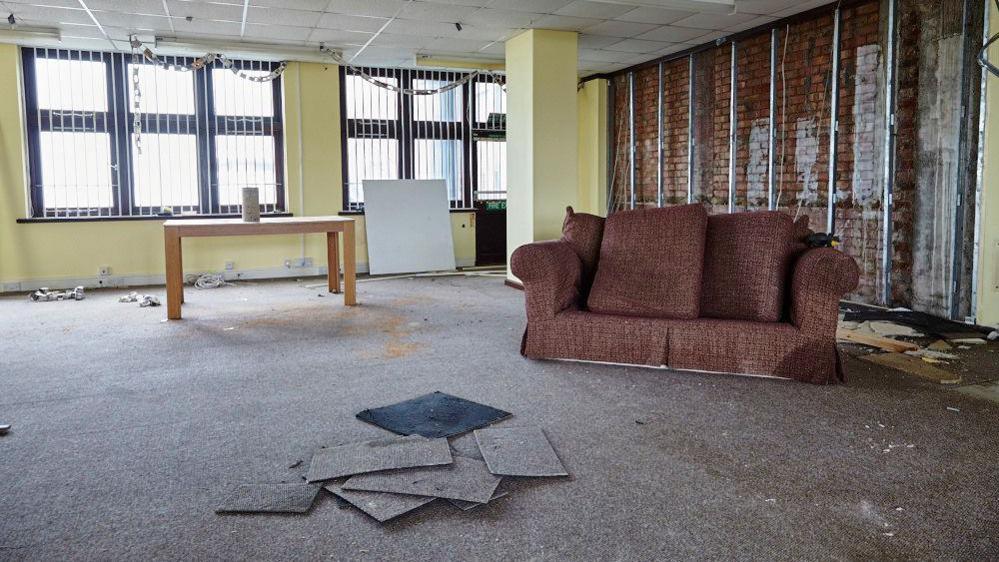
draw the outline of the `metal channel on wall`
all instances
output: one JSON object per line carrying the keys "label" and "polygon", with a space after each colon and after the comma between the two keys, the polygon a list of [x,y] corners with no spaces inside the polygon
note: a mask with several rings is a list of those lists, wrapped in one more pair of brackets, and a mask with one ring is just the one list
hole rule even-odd
{"label": "metal channel on wall", "polygon": [[[697,91],[695,65],[695,54],[729,43],[731,50],[731,86],[729,134],[729,169],[728,210],[733,212],[735,205],[737,137],[738,78],[737,73],[738,53],[735,42],[740,38],[767,31],[762,27],[694,48],[689,51],[655,61],[660,71],[657,115],[659,120],[659,147],[658,201],[660,206],[665,204],[662,169],[664,136],[663,105],[669,101],[664,98],[662,71],[663,64],[682,57],[688,60],[687,173],[687,203],[694,202],[694,178],[696,155],[699,148],[695,133],[698,118],[695,106]],[[891,278],[892,194],[895,165],[895,126],[897,43],[897,0],[888,0],[888,18],[885,111],[883,127],[886,137],[882,168],[883,182],[883,250],[879,258],[882,263],[882,290],[879,296],[882,305],[891,303]],[[842,15],[840,6],[830,7],[833,18],[833,35],[831,47],[830,100],[827,194],[825,225],[828,232],[836,233],[838,139],[840,98],[841,37]],[[777,183],[781,172],[777,169],[778,115],[777,75],[782,44],[779,31],[785,20],[769,23],[770,53],[769,116],[766,171],[768,209],[778,208]],[[636,200],[635,115],[634,69],[625,70],[628,81],[628,178],[629,208],[634,208]],[[610,120],[614,123],[612,94]],[[612,147],[610,161],[615,162]],[[813,17],[821,8],[811,12]],[[793,16],[785,21],[795,21]],[[612,181],[614,172],[609,172]]]}

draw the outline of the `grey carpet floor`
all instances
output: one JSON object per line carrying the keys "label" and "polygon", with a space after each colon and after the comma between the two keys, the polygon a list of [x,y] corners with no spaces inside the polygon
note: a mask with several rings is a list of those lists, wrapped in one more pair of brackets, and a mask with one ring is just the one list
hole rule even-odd
{"label": "grey carpet floor", "polygon": [[[340,298],[292,282],[252,283],[209,291],[189,290],[184,321],[164,323],[165,311],[116,302],[122,291],[94,292],[83,302],[30,303],[21,297],[0,299],[0,421],[14,424],[10,434],[0,437],[0,559],[164,559],[515,560],[532,559],[647,560],[669,558],[732,559],[988,559],[999,553],[999,405],[856,360],[848,360],[849,385],[822,387],[784,381],[523,359],[517,352],[523,325],[522,294],[486,277],[362,282],[359,308],[345,309]],[[213,510],[231,483],[298,481],[317,446],[384,437],[385,431],[354,419],[355,412],[410,398],[437,389],[513,412],[501,425],[542,425],[572,477],[504,482],[509,495],[468,513],[440,501],[383,526],[356,510],[342,509],[326,491],[306,516],[218,515]],[[474,456],[474,435],[458,438],[455,449]]]}

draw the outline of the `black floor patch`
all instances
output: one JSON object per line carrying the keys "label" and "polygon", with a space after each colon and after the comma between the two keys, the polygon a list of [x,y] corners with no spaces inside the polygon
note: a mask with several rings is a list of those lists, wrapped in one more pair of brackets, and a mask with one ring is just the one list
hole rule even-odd
{"label": "black floor patch", "polygon": [[439,391],[389,406],[365,410],[357,414],[357,418],[401,435],[411,435],[416,434],[431,438],[450,437],[483,427],[511,416],[508,412],[443,393]]}

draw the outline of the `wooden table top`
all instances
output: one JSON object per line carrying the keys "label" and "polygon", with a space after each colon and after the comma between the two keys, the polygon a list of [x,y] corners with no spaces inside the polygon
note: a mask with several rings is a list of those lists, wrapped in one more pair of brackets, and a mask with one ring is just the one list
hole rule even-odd
{"label": "wooden table top", "polygon": [[277,223],[278,224],[310,224],[328,222],[353,222],[354,218],[333,215],[333,216],[276,217],[262,217],[260,222],[256,223],[252,222],[245,222],[240,218],[169,219],[162,224],[165,226],[211,226],[232,225],[236,224],[241,225],[253,226],[261,224]]}
{"label": "wooden table top", "polygon": [[308,216],[304,217],[278,217],[262,218],[260,222],[245,222],[240,218],[175,219],[167,220],[163,223],[165,231],[184,236],[221,236],[267,234],[312,233],[343,231],[349,224],[352,232],[354,219],[349,217],[333,216]]}

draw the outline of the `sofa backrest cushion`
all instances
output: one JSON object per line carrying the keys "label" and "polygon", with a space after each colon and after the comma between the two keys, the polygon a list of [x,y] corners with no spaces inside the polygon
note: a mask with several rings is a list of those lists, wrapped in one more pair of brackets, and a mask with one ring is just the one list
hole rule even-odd
{"label": "sofa backrest cushion", "polygon": [[595,215],[575,212],[570,205],[566,210],[566,214],[563,224],[563,239],[575,252],[579,256],[581,263],[581,277],[580,300],[585,303],[597,268],[601,242],[603,234],[605,218]]}
{"label": "sofa backrest cushion", "polygon": [[599,263],[588,300],[590,310],[597,313],[681,319],[690,319],[699,317],[707,214],[703,206],[695,204],[672,207],[615,212],[606,219],[599,257]]}
{"label": "sofa backrest cushion", "polygon": [[784,306],[784,297],[793,245],[794,221],[788,214],[777,211],[754,211],[714,215],[708,218],[704,266],[704,278],[700,308],[702,317],[770,322],[780,321]]}

